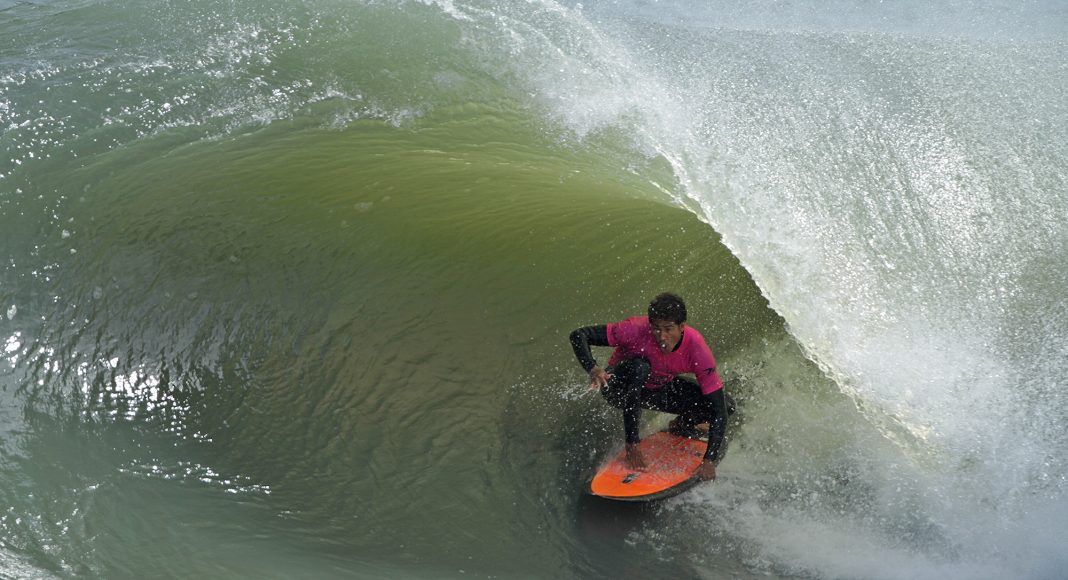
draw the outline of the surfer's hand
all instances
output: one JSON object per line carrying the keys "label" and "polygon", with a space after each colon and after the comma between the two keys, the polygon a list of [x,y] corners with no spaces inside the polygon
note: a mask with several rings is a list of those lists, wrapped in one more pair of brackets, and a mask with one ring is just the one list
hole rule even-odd
{"label": "surfer's hand", "polygon": [[707,459],[703,460],[697,471],[698,478],[702,481],[710,481],[716,479],[716,466],[714,461]]}
{"label": "surfer's hand", "polygon": [[637,444],[626,444],[626,462],[628,467],[633,470],[640,471],[645,471],[647,467],[640,450]]}
{"label": "surfer's hand", "polygon": [[598,390],[607,385],[608,381],[612,376],[599,366],[594,366],[589,372],[590,381],[588,386],[589,390]]}

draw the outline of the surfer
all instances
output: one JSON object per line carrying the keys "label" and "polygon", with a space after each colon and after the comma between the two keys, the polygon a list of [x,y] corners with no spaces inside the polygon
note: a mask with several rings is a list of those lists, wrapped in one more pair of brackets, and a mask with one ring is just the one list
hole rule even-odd
{"label": "surfer", "polygon": [[[623,411],[627,465],[636,470],[644,470],[646,466],[639,448],[639,423],[642,408],[677,414],[668,429],[675,434],[693,436],[698,433],[697,425],[708,422],[708,445],[696,475],[702,480],[714,480],[728,415],[728,403],[712,352],[700,333],[685,324],[687,313],[683,299],[672,293],[661,293],[649,304],[647,316],[637,316],[612,324],[582,327],[570,333],[570,343],[579,362],[590,378],[589,389],[600,391],[609,403]],[[590,350],[590,345],[616,347],[605,369],[599,365]],[[678,376],[691,373],[698,382]]]}

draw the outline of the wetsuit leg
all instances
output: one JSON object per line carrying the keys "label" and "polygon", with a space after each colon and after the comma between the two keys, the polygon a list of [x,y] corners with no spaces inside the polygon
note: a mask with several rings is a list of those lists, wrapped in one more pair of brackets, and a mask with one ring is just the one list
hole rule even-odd
{"label": "wetsuit leg", "polygon": [[648,391],[644,386],[650,371],[650,364],[645,358],[632,358],[621,362],[610,370],[612,376],[605,387],[601,389],[602,394],[609,403],[623,411],[626,442],[631,445],[639,442],[639,427],[643,395],[643,391]]}
{"label": "wetsuit leg", "polygon": [[710,409],[697,383],[687,379],[675,378],[663,387],[656,389],[646,389],[641,394],[641,407],[673,414],[700,422],[698,419],[708,420]]}
{"label": "wetsuit leg", "polygon": [[[692,436],[696,434],[695,426],[699,423],[708,422],[710,445],[707,453],[709,458],[720,460],[725,450],[724,434],[727,416],[733,412],[734,404],[732,399],[719,391],[708,396],[702,394],[699,385],[693,381],[681,378],[676,378],[660,389],[646,389],[642,394],[641,407],[678,415],[672,430],[678,433]],[[723,396],[717,400],[714,395]]]}
{"label": "wetsuit leg", "polygon": [[[670,383],[659,389],[645,389],[641,394],[641,406],[648,409],[675,414],[688,419],[694,419],[694,424],[709,421],[708,415],[711,411],[708,401],[702,393],[698,384],[691,380],[676,377]],[[735,410],[735,404],[730,395],[725,394],[727,413],[732,415]]]}

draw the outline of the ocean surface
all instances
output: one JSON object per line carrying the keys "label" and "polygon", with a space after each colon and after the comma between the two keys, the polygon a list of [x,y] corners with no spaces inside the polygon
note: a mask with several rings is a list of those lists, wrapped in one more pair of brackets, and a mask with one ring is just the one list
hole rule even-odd
{"label": "ocean surface", "polygon": [[[1050,579],[1068,577],[1068,138],[1068,6],[1063,1],[493,0],[186,0],[0,0],[0,578],[647,578]],[[687,298],[691,323],[710,340],[727,387],[738,403],[718,480],[656,505],[616,505],[581,493],[590,471],[623,442],[620,414],[591,393],[566,341],[570,330],[642,313],[651,296],[667,289]],[[643,430],[662,428],[670,417],[649,412]]]}

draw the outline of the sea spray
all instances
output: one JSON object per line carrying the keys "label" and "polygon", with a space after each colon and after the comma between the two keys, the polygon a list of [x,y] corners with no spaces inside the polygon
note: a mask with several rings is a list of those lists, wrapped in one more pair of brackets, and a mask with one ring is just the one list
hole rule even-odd
{"label": "sea spray", "polygon": [[[1063,383],[1065,322],[1059,286],[1068,281],[1065,165],[1068,122],[1062,88],[1068,79],[1056,6],[1037,4],[1014,10],[1003,20],[997,7],[975,4],[939,9],[921,6],[881,8],[845,2],[833,10],[812,5],[777,14],[768,6],[673,6],[661,11],[643,3],[534,4],[449,3],[448,14],[475,21],[480,35],[505,44],[540,104],[580,138],[618,130],[638,153],[661,156],[675,171],[674,195],[722,234],[806,351],[887,437],[921,453],[906,470],[918,500],[913,508],[927,514],[954,548],[943,557],[996,562],[1025,575],[1061,556],[1032,551],[1049,530],[1019,536],[1020,522],[1064,500],[1064,445],[1065,397],[1047,386]],[[833,575],[850,573],[814,563],[810,571]],[[938,574],[933,563],[904,574]],[[955,574],[976,572],[964,564]]]}

